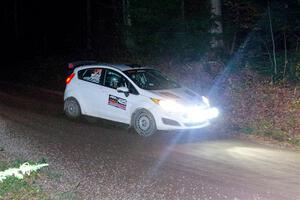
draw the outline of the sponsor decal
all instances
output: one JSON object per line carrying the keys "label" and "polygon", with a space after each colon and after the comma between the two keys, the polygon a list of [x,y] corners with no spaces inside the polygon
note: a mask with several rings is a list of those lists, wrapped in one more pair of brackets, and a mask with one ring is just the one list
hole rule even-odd
{"label": "sponsor decal", "polygon": [[126,110],[127,100],[113,95],[109,95],[108,104],[109,105],[119,108],[123,110]]}

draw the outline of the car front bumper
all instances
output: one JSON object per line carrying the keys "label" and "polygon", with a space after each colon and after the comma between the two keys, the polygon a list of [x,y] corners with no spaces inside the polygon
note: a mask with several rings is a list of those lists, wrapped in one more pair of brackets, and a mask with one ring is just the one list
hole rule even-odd
{"label": "car front bumper", "polygon": [[154,116],[156,120],[156,125],[158,130],[166,130],[187,129],[196,129],[205,127],[210,125],[210,121],[216,118],[219,114],[219,112],[217,108],[211,107],[207,107],[209,108],[201,109],[197,109],[186,112],[181,113],[175,112],[169,112],[159,109],[159,110]]}

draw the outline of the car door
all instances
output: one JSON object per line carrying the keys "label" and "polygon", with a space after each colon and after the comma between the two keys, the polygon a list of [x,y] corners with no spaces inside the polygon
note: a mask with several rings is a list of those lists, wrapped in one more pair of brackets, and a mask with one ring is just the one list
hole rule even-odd
{"label": "car door", "polygon": [[[131,114],[132,112],[137,105],[138,103],[138,99],[139,95],[137,91],[134,87],[128,80],[126,80],[128,79],[118,72],[114,70],[108,69],[105,70],[104,84],[106,99],[106,104],[107,104],[105,112],[107,113],[107,116],[112,120],[130,124]],[[129,89],[129,93],[127,94],[116,91],[118,87],[126,87]]]}
{"label": "car door", "polygon": [[103,82],[104,75],[104,71],[102,68],[96,67],[94,68],[89,68],[78,71],[78,77],[79,81],[78,86],[80,95],[81,105],[84,109],[84,114],[97,117],[104,117],[105,113],[102,108],[105,101]]}

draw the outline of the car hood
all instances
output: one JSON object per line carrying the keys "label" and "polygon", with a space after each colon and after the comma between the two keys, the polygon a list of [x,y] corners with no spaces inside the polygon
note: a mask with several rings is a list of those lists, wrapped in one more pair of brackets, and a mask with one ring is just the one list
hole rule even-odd
{"label": "car hood", "polygon": [[169,89],[163,90],[154,90],[148,91],[150,95],[153,94],[155,95],[155,98],[157,98],[165,100],[169,99],[177,101],[177,102],[187,104],[185,103],[192,104],[196,104],[203,103],[202,100],[201,96],[189,89],[184,87],[180,87],[180,88]]}

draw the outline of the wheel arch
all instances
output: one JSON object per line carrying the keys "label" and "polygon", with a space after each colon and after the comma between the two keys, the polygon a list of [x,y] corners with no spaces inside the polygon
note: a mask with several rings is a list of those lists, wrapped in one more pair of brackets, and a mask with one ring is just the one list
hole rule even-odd
{"label": "wheel arch", "polygon": [[79,105],[81,110],[81,114],[85,115],[86,114],[86,110],[84,101],[82,101],[82,98],[78,95],[70,94],[72,95],[70,95],[66,97],[65,96],[64,102],[68,99],[72,98],[76,100]]}
{"label": "wheel arch", "polygon": [[132,128],[134,117],[134,116],[138,111],[143,110],[147,111],[148,112],[152,115],[154,119],[156,124],[157,124],[157,120],[154,114],[153,113],[152,111],[151,113],[151,109],[146,108],[142,107],[139,107],[135,108],[131,115],[130,121],[130,125]]}
{"label": "wheel arch", "polygon": [[[132,114],[130,122],[130,127],[132,127],[135,131],[138,134],[146,137],[151,135],[155,133],[157,130],[156,120],[154,116],[150,110],[145,108],[137,108]],[[148,118],[148,124],[146,129],[142,128],[144,125],[139,124],[141,123],[143,124],[143,122],[139,120],[143,118],[144,117]],[[145,120],[144,118],[143,120]]]}
{"label": "wheel arch", "polygon": [[[78,101],[75,97],[69,96],[71,97],[66,98],[64,101],[64,112],[69,118],[76,119],[80,117],[82,115],[81,106]],[[72,114],[71,115],[68,107],[71,102],[75,102],[75,103],[78,108],[77,114],[76,115]]]}

